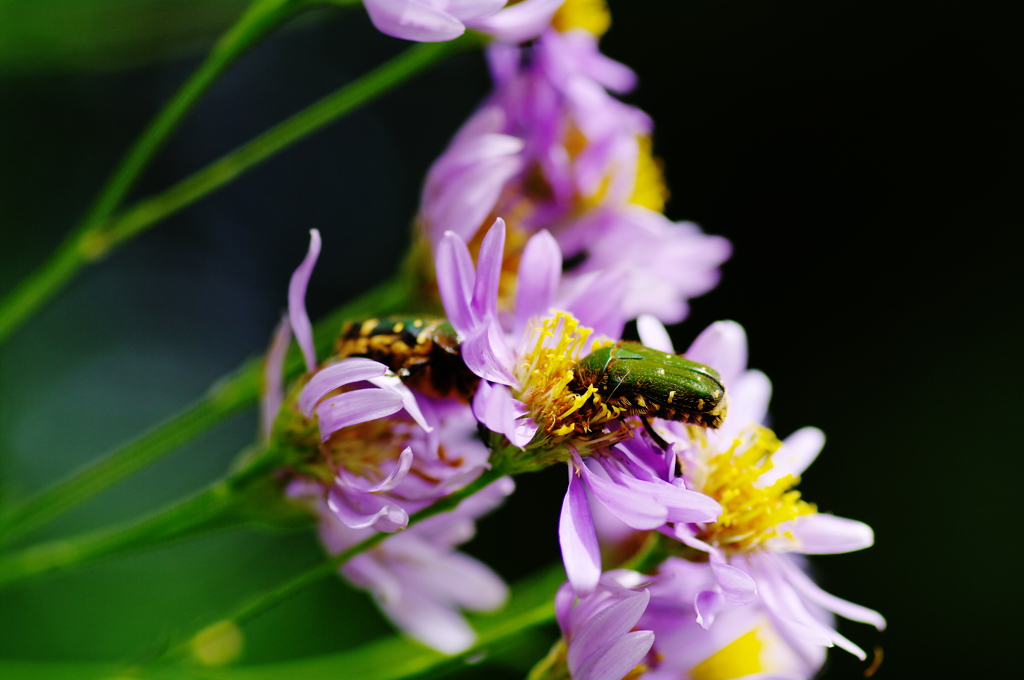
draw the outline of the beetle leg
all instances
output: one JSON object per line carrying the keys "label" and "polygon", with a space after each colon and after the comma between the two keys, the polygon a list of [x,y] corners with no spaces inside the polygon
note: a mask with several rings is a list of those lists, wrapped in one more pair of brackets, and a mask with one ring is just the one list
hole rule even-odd
{"label": "beetle leg", "polygon": [[656,433],[647,416],[641,416],[640,419],[643,424],[645,429],[655,443],[664,450],[668,450],[669,445],[661,436]]}

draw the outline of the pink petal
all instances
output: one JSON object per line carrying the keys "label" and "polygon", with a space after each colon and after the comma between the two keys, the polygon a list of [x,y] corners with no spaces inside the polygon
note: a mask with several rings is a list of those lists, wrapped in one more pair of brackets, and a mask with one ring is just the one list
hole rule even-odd
{"label": "pink petal", "polygon": [[500,41],[508,43],[520,43],[537,37],[549,26],[554,13],[565,0],[526,0],[483,19],[467,22],[472,28],[491,35]]}
{"label": "pink petal", "polygon": [[750,575],[739,569],[712,557],[710,563],[718,586],[721,590],[725,601],[729,604],[742,606],[751,604],[757,600],[757,588],[756,583]]}
{"label": "pink petal", "polygon": [[447,231],[438,246],[436,262],[437,283],[444,308],[449,321],[461,336],[466,336],[474,329],[476,320],[470,308],[470,299],[476,276],[468,249],[464,241],[453,232]]}
{"label": "pink petal", "polygon": [[499,217],[489,229],[482,242],[477,262],[477,273],[472,296],[471,307],[478,320],[484,320],[496,315],[498,290],[503,260],[506,228],[504,220]]}
{"label": "pink petal", "polygon": [[414,420],[417,424],[427,432],[431,432],[433,428],[427,421],[420,409],[417,399],[413,392],[395,375],[385,375],[378,378],[372,378],[367,381],[378,387],[390,390],[401,396],[404,409]]}
{"label": "pink petal", "polygon": [[583,483],[570,463],[569,468],[570,481],[562,506],[559,525],[559,539],[563,561],[569,581],[579,597],[584,597],[594,591],[601,576],[601,561],[597,538]]}
{"label": "pink petal", "polygon": [[858,521],[827,514],[817,513],[799,517],[794,522],[792,532],[797,543],[797,551],[807,554],[833,554],[850,552],[867,548],[874,544],[874,536],[872,528],[868,525]]}
{"label": "pink petal", "polygon": [[283,365],[291,339],[291,326],[286,316],[278,325],[273,334],[270,346],[267,350],[264,367],[264,387],[260,407],[260,432],[263,439],[269,439],[284,396],[283,389]]}
{"label": "pink petal", "polygon": [[315,373],[300,393],[298,402],[299,410],[307,417],[311,417],[316,404],[327,394],[345,385],[381,376],[387,371],[387,367],[377,362],[363,358],[349,358],[337,363],[329,365]]}
{"label": "pink petal", "polygon": [[642,343],[648,347],[667,353],[674,353],[673,344],[671,339],[664,325],[655,317],[649,314],[642,314],[637,319],[637,329]]}
{"label": "pink petal", "polygon": [[747,339],[743,326],[733,321],[719,321],[712,324],[699,335],[685,352],[685,356],[689,359],[716,369],[720,374],[727,387],[741,375],[747,364]]}
{"label": "pink petal", "polygon": [[783,442],[783,446],[772,456],[773,469],[759,478],[758,485],[764,487],[771,486],[776,480],[789,474],[800,476],[816,458],[825,444],[825,434],[817,428],[811,427],[804,427],[788,436]]}
{"label": "pink petal", "polygon": [[364,0],[364,4],[374,26],[381,32],[394,37],[423,42],[435,42],[451,40],[461,35],[465,30],[464,24],[447,12],[414,0]]}
{"label": "pink petal", "polygon": [[608,480],[590,471],[582,462],[579,466],[583,479],[593,496],[618,518],[634,529],[645,530],[658,528],[667,521],[667,509],[650,496]]}
{"label": "pink petal", "polygon": [[312,229],[310,233],[310,245],[306,256],[292,275],[289,285],[288,294],[289,319],[298,344],[304,356],[308,373],[312,372],[317,364],[311,324],[305,306],[304,300],[309,280],[321,250],[321,238],[318,230]]}
{"label": "pink petal", "polygon": [[546,229],[532,236],[523,252],[518,272],[518,285],[515,304],[515,329],[519,331],[527,327],[531,319],[545,315],[552,306],[561,276],[562,256],[557,242]]}
{"label": "pink petal", "polygon": [[696,614],[696,621],[704,630],[708,630],[713,623],[724,602],[724,599],[721,594],[713,590],[705,590],[698,593],[694,599],[694,607]]}
{"label": "pink petal", "polygon": [[652,647],[655,637],[653,631],[635,631],[622,636],[602,651],[589,659],[579,668],[572,673],[573,680],[620,680],[636,667]]}
{"label": "pink petal", "polygon": [[886,622],[883,616],[875,611],[837,597],[821,589],[789,559],[783,556],[779,556],[778,562],[785,580],[791,585],[804,597],[814,603],[847,619],[873,625],[880,631],[885,629]]}
{"label": "pink petal", "polygon": [[402,408],[401,397],[393,392],[374,388],[350,392],[325,400],[316,408],[322,439],[324,441],[333,433],[345,427],[391,415]]}
{"label": "pink petal", "polygon": [[588,658],[631,630],[643,614],[650,600],[650,591],[644,590],[603,609],[587,621],[576,633],[568,651],[566,659],[570,669],[579,668]]}
{"label": "pink petal", "polygon": [[483,379],[510,386],[517,386],[518,382],[509,369],[513,362],[503,334],[494,319],[490,319],[471,332],[461,345],[461,353],[466,366],[475,374]]}

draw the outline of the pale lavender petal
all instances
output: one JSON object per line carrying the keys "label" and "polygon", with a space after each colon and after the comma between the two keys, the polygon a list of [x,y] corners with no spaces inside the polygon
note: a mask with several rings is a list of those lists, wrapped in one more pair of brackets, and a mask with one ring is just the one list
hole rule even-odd
{"label": "pale lavender petal", "polygon": [[513,364],[512,355],[506,343],[504,335],[494,319],[490,319],[471,332],[461,345],[461,353],[465,364],[474,374],[486,380],[514,387],[519,384],[508,368]]}
{"label": "pale lavender petal", "polygon": [[518,272],[515,308],[515,330],[524,330],[532,319],[546,314],[552,306],[561,275],[562,257],[557,241],[547,230],[543,230],[532,236],[523,251]]}
{"label": "pale lavender petal", "polygon": [[[571,291],[565,294],[564,308],[571,313],[584,325],[594,329],[595,333],[615,338],[620,337],[625,323],[622,308],[622,301],[628,280],[625,271],[607,271],[573,277]],[[562,279],[564,287],[568,277]]]}
{"label": "pale lavender petal", "polygon": [[596,534],[583,483],[570,463],[569,468],[570,481],[562,506],[559,525],[559,539],[563,561],[568,578],[578,596],[583,597],[594,591],[601,575],[601,558]]}
{"label": "pale lavender petal", "polygon": [[599,653],[591,657],[579,668],[572,673],[573,680],[620,680],[636,667],[652,647],[655,637],[653,631],[636,631],[622,636]]}
{"label": "pale lavender petal", "polygon": [[406,447],[400,455],[398,463],[387,477],[378,484],[365,490],[372,493],[390,490],[400,484],[410,469],[414,458],[411,448]]}
{"label": "pale lavender petal", "polygon": [[477,273],[472,296],[471,307],[478,320],[488,319],[496,314],[498,290],[503,260],[506,228],[504,220],[499,217],[495,221],[486,234],[482,242],[477,262]]}
{"label": "pale lavender petal", "polygon": [[565,582],[559,589],[556,594],[554,601],[556,619],[564,637],[568,636],[573,603],[576,597],[573,589],[571,583]]}
{"label": "pale lavender petal", "polygon": [[473,611],[484,612],[496,609],[504,605],[508,598],[509,592],[507,585],[488,567],[475,559],[457,551],[443,552],[431,546],[435,551],[429,559],[415,561],[416,590],[430,594],[433,599]]}
{"label": "pale lavender petal", "polygon": [[712,324],[696,338],[684,354],[688,359],[707,365],[717,370],[728,388],[734,380],[738,378],[747,366],[747,340],[745,331],[741,325],[733,321],[719,321]]}
{"label": "pale lavender petal", "polygon": [[[633,495],[649,499],[662,506],[666,513],[664,521],[689,523],[690,522],[714,522],[722,511],[719,503],[707,495],[659,480],[649,481],[638,480],[608,467],[608,472],[617,487],[622,487]],[[590,483],[591,477],[585,480]]]}
{"label": "pale lavender petal", "polygon": [[466,22],[470,27],[493,36],[500,41],[508,43],[521,43],[537,37],[549,26],[554,13],[565,0],[525,0],[482,19]]}
{"label": "pale lavender petal", "polygon": [[283,389],[283,365],[291,339],[291,328],[289,320],[285,317],[279,323],[273,334],[271,343],[267,351],[264,367],[264,384],[260,407],[260,432],[263,439],[269,439],[284,396]]}
{"label": "pale lavender petal", "polygon": [[629,632],[644,613],[650,600],[650,591],[644,590],[603,609],[588,620],[575,634],[568,651],[566,659],[570,669],[578,669],[584,661],[617,638]]}
{"label": "pale lavender petal", "polygon": [[402,407],[401,397],[393,392],[374,388],[354,391],[330,398],[321,403],[316,409],[322,440],[326,440],[334,432],[348,426],[384,417],[399,411]]}
{"label": "pale lavender petal", "polygon": [[742,606],[751,604],[757,600],[757,585],[753,578],[748,574],[740,569],[724,563],[713,556],[710,562],[717,584],[721,591],[725,600],[729,604]]}
{"label": "pale lavender petal", "polygon": [[867,548],[874,544],[874,534],[872,528],[867,524],[854,520],[821,513],[798,517],[793,524],[792,532],[796,541],[798,551],[807,554],[833,554],[850,552]]}
{"label": "pale lavender petal", "polygon": [[438,288],[447,317],[459,334],[464,337],[470,333],[475,326],[475,319],[470,307],[470,299],[475,280],[475,274],[470,254],[464,241],[453,232],[447,231],[438,246],[437,253],[436,268]]}
{"label": "pale lavender petal", "polygon": [[637,329],[642,343],[646,346],[667,353],[674,353],[673,344],[671,339],[665,327],[659,319],[649,314],[642,314],[637,319]]}
{"label": "pale lavender petal", "polygon": [[713,590],[705,590],[698,593],[694,599],[694,606],[696,614],[696,621],[703,629],[708,630],[713,623],[724,602],[724,599],[721,594]]}
{"label": "pale lavender petal", "polygon": [[406,588],[400,600],[396,601],[379,601],[380,606],[391,620],[405,633],[425,644],[446,654],[457,654],[471,647],[476,639],[476,634],[463,617],[445,603],[441,603],[425,594]]}
{"label": "pale lavender petal", "polygon": [[645,530],[658,528],[666,522],[668,513],[667,509],[653,498],[635,490],[608,480],[590,471],[585,464],[579,464],[581,474],[589,490],[597,500],[607,507],[613,514],[634,529]]}
{"label": "pale lavender petal", "polygon": [[427,421],[420,409],[419,404],[415,395],[396,375],[385,375],[378,378],[372,378],[367,381],[381,388],[390,390],[400,395],[402,399],[404,409],[414,420],[421,427],[427,432],[431,432],[433,428]]}
{"label": "pale lavender petal", "polygon": [[305,306],[305,296],[309,280],[321,250],[321,238],[318,230],[312,229],[310,233],[310,245],[306,256],[295,271],[290,280],[288,294],[289,319],[298,344],[305,359],[307,371],[312,372],[317,364],[311,324]]}
{"label": "pale lavender petal", "polygon": [[462,21],[466,21],[491,15],[501,9],[507,4],[508,0],[446,0],[444,6],[446,11],[457,17]]}
{"label": "pale lavender petal", "polygon": [[451,40],[461,35],[465,30],[464,24],[447,12],[414,0],[364,0],[364,4],[374,26],[381,32],[394,37],[421,42],[434,42]]}
{"label": "pale lavender petal", "polygon": [[735,429],[742,429],[752,424],[763,424],[767,415],[772,392],[771,382],[763,372],[755,369],[743,372],[739,378],[730,383],[726,383],[726,397],[728,401],[728,414],[726,418],[726,428],[731,431]]}
{"label": "pale lavender petal", "polygon": [[318,402],[327,394],[345,385],[355,382],[368,380],[384,375],[388,368],[384,365],[366,358],[350,358],[325,367],[313,375],[309,382],[305,385],[300,393],[298,402],[299,410],[307,417],[311,417],[314,409]]}
{"label": "pale lavender petal", "polygon": [[350,492],[335,483],[328,496],[328,507],[345,526],[354,529],[370,527],[376,524],[379,519],[387,514],[390,508],[386,500],[363,492]]}
{"label": "pale lavender petal", "polygon": [[880,631],[885,629],[886,622],[883,616],[875,611],[837,597],[823,590],[814,583],[803,571],[784,556],[779,556],[776,560],[785,579],[790,584],[804,597],[814,603],[847,619],[873,625]]}
{"label": "pale lavender petal", "polygon": [[816,427],[804,427],[788,436],[779,450],[772,456],[773,468],[759,478],[757,484],[764,489],[787,475],[800,476],[816,458],[825,444],[825,434]]}

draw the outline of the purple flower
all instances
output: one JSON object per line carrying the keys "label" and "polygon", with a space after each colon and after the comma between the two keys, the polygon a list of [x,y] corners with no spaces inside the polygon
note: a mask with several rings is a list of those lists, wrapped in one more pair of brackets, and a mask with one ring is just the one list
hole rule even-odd
{"label": "purple flower", "polygon": [[[514,281],[513,267],[531,235],[547,229],[563,253],[576,261],[562,279],[558,293],[561,298],[583,295],[598,279],[619,278],[618,314],[627,320],[645,312],[674,323],[687,315],[687,299],[706,292],[718,282],[718,266],[729,256],[730,246],[724,239],[704,235],[693,223],[673,223],[661,213],[667,194],[659,165],[650,152],[651,121],[645,113],[614,98],[608,91],[627,92],[636,82],[631,70],[599,53],[596,36],[583,30],[547,31],[529,48],[495,44],[487,51],[497,89],[470,119],[428,173],[421,201],[420,228],[437,250],[448,230],[473,243],[477,232],[497,215],[505,216],[511,234],[505,277]],[[512,308],[512,286],[502,286],[498,307],[506,313]]]}
{"label": "purple flower", "polygon": [[459,37],[469,27],[492,36],[500,41],[517,43],[532,39],[541,33],[550,23],[552,16],[563,0],[525,0],[505,9],[508,0],[364,0],[365,7],[377,29],[388,35],[409,40],[425,42],[447,41]]}
{"label": "purple flower", "polygon": [[654,529],[668,522],[712,522],[720,510],[717,503],[684,487],[682,479],[675,479],[663,455],[652,455],[630,445],[631,430],[618,420],[618,413],[597,402],[593,389],[581,395],[568,389],[576,363],[592,348],[590,329],[577,322],[576,315],[593,320],[617,334],[622,324],[612,309],[616,296],[595,291],[573,302],[567,312],[553,307],[562,264],[556,243],[545,231],[534,236],[523,250],[511,333],[506,335],[498,322],[497,298],[505,237],[504,222],[499,218],[484,238],[475,270],[467,247],[460,237],[450,231],[440,243],[437,264],[438,284],[448,317],[462,340],[462,354],[467,366],[482,379],[473,403],[474,414],[491,430],[505,435],[510,444],[541,460],[537,467],[551,464],[553,452],[569,452],[569,487],[562,506],[559,534],[566,571],[577,594],[588,595],[596,586],[601,573],[601,563],[587,493],[634,529]]}
{"label": "purple flower", "polygon": [[565,662],[572,680],[621,680],[641,663],[654,642],[656,636],[649,630],[632,630],[643,614],[651,597],[647,590],[639,590],[645,577],[635,572],[619,570],[604,574],[597,588],[588,595],[579,598],[569,583],[564,584],[556,595],[556,616],[566,645]]}
{"label": "purple flower", "polygon": [[[670,533],[685,544],[710,556],[707,568],[713,577],[712,586],[695,594],[694,603],[698,623],[709,628],[725,606],[759,603],[769,613],[773,626],[795,649],[809,643],[824,646],[837,645],[863,659],[865,653],[821,618],[819,608],[883,629],[886,621],[876,612],[833,596],[818,588],[801,568],[800,554],[832,554],[867,548],[873,543],[873,530],[863,523],[818,512],[794,490],[803,471],[813,462],[824,444],[824,435],[815,428],[802,428],[780,443],[763,425],[772,387],[764,373],[746,369],[746,337],[742,327],[733,322],[717,322],[699,336],[685,355],[718,370],[726,386],[729,403],[728,416],[721,428],[696,435],[679,423],[656,421],[656,427],[677,451],[687,486],[722,503],[722,513],[715,522],[676,523]],[[638,326],[645,344],[670,352],[667,336],[655,319],[643,318]]]}
{"label": "purple flower", "polygon": [[[459,653],[472,646],[477,636],[461,614],[461,610],[488,612],[503,606],[508,596],[508,588],[500,578],[485,565],[453,548],[471,539],[475,532],[475,519],[496,507],[515,488],[510,478],[504,477],[462,502],[456,510],[427,519],[387,538],[376,547],[354,557],[340,568],[340,573],[353,584],[370,592],[385,615],[406,634],[433,648],[448,654]],[[320,538],[329,553],[336,554],[372,535],[372,528],[351,528],[342,523],[324,500],[321,486],[313,481],[298,479],[289,486],[288,495],[309,502],[318,517]]]}

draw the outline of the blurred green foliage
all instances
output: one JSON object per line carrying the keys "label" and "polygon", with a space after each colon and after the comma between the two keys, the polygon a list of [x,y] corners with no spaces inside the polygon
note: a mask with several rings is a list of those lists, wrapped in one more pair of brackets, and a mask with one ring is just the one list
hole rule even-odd
{"label": "blurred green foliage", "polygon": [[235,20],[247,4],[247,0],[0,0],[0,75],[121,69],[182,54],[207,43],[216,37]]}

